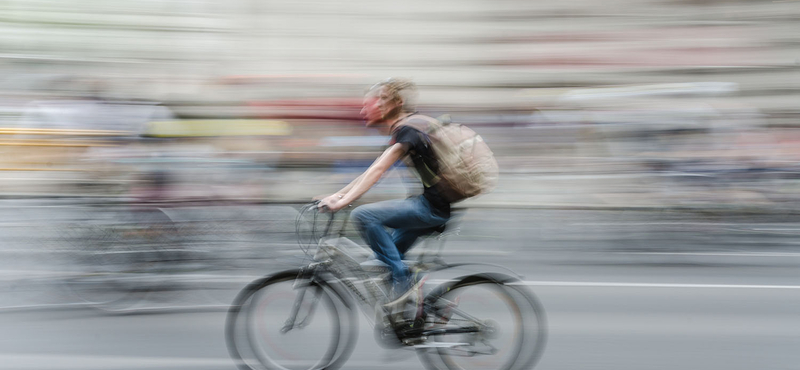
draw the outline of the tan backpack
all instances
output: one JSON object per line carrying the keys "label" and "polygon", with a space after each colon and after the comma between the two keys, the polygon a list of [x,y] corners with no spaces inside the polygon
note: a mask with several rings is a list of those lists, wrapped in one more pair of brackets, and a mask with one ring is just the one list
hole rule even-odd
{"label": "tan backpack", "polygon": [[429,138],[435,156],[439,166],[439,173],[434,173],[431,169],[426,167],[428,173],[418,173],[421,179],[428,187],[443,182],[444,196],[451,202],[457,202],[493,190],[496,185],[499,174],[498,165],[491,150],[479,135],[467,127],[456,123],[451,123],[448,115],[441,116],[437,119],[421,115],[412,115],[398,125],[395,129],[403,125],[409,126],[426,134]]}

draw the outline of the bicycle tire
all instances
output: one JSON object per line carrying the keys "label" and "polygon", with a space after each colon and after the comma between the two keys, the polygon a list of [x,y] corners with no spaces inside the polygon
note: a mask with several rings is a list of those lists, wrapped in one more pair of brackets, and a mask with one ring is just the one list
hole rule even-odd
{"label": "bicycle tire", "polygon": [[83,222],[71,224],[64,228],[64,239],[69,245],[68,254],[68,269],[71,273],[62,280],[69,290],[82,304],[105,312],[118,313],[128,312],[146,301],[151,292],[175,289],[164,277],[167,267],[182,261],[184,251],[176,237],[177,227],[161,209],[125,210],[104,210],[82,216]]}
{"label": "bicycle tire", "polygon": [[[156,263],[158,252],[157,248],[150,246],[133,246],[119,240],[114,231],[115,226],[97,226],[89,228],[85,227],[79,228],[92,235],[85,235],[83,240],[74,241],[81,246],[71,247],[66,254],[69,273],[61,280],[69,292],[84,305],[107,312],[125,312],[142,302],[157,284],[141,282],[149,277],[148,282],[157,281],[158,267]],[[147,254],[146,258],[135,257]]]}
{"label": "bicycle tire", "polygon": [[[253,321],[254,315],[261,318],[259,310],[259,295],[281,283],[294,284],[299,277],[299,270],[290,270],[256,280],[243,289],[235,299],[227,314],[225,333],[228,350],[237,367],[242,370],[298,370],[304,367],[304,360],[294,366],[286,361],[282,364],[267,354],[261,343],[254,338],[257,327]],[[320,300],[314,314],[315,319],[320,314],[319,309],[326,308],[331,319],[331,342],[322,358],[314,362],[308,369],[337,369],[346,362],[354,348],[358,332],[358,322],[356,314],[356,308],[346,292],[342,292],[338,286],[324,281],[312,282],[304,281],[300,283],[309,283],[308,288],[321,288]],[[288,309],[286,312],[276,312],[281,323],[290,313]],[[320,343],[307,343],[312,346]],[[307,348],[302,348],[305,353]]]}
{"label": "bicycle tire", "polygon": [[[538,362],[543,354],[547,338],[547,323],[544,308],[533,293],[519,283],[518,279],[506,275],[489,273],[471,275],[440,285],[427,295],[425,299],[426,310],[433,314],[427,318],[425,328],[433,328],[437,325],[445,326],[452,321],[452,317],[439,317],[438,322],[433,311],[440,310],[447,305],[442,302],[448,302],[451,306],[454,298],[457,303],[457,307],[463,310],[464,304],[454,297],[463,297],[462,292],[472,288],[480,287],[496,293],[510,305],[510,316],[520,320],[519,326],[514,328],[515,340],[513,347],[506,349],[510,356],[507,361],[501,361],[500,365],[487,365],[486,369],[499,370],[523,370],[532,369]],[[458,363],[454,354],[458,349],[451,348],[423,347],[416,352],[425,367],[430,370],[477,370],[473,368],[468,369]],[[451,340],[458,334],[446,334],[442,335],[433,335],[428,338],[429,343],[442,342],[455,343]],[[482,304],[493,301],[480,294],[476,300]],[[490,318],[503,310],[490,309]],[[482,312],[466,312],[479,318]],[[481,358],[472,354],[473,358]],[[465,336],[477,334],[466,334]]]}

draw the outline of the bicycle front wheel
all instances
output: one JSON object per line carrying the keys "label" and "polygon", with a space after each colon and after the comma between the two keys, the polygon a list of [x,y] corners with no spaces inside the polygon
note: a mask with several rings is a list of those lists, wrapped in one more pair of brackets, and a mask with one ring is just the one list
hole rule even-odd
{"label": "bicycle front wheel", "polygon": [[229,351],[240,369],[298,370],[315,369],[334,369],[340,367],[352,352],[357,333],[357,320],[354,307],[338,290],[324,282],[312,282],[298,277],[297,271],[288,271],[253,283],[240,293],[229,312],[226,330]]}
{"label": "bicycle front wheel", "polygon": [[522,286],[513,284],[517,280],[506,276],[484,274],[469,276],[436,288],[425,300],[427,315],[425,329],[429,341],[417,347],[422,361],[430,369],[467,370],[522,370],[532,368],[541,356],[546,342],[546,321],[543,308],[534,295]]}

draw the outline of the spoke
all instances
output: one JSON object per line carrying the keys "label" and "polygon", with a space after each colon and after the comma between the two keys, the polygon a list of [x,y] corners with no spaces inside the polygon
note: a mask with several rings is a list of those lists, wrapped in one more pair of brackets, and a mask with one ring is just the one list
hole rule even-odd
{"label": "spoke", "polygon": [[468,320],[480,326],[484,326],[482,322],[484,321],[482,320],[481,320],[474,316],[470,315],[456,307],[452,307],[451,310],[451,316],[454,314],[462,317],[466,320]]}

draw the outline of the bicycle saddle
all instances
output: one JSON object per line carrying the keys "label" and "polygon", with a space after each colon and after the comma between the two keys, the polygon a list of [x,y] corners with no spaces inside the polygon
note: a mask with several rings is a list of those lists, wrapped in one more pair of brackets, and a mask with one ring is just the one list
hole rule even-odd
{"label": "bicycle saddle", "polygon": [[466,210],[466,208],[458,207],[453,207],[451,210],[451,216],[449,220],[444,224],[426,230],[425,234],[429,235],[435,233],[444,234],[447,229],[451,229],[456,230],[456,234],[459,229],[458,225]]}
{"label": "bicycle saddle", "polygon": [[426,233],[440,233],[440,234],[444,233],[447,228],[447,223],[446,223],[439,226],[428,229]]}

